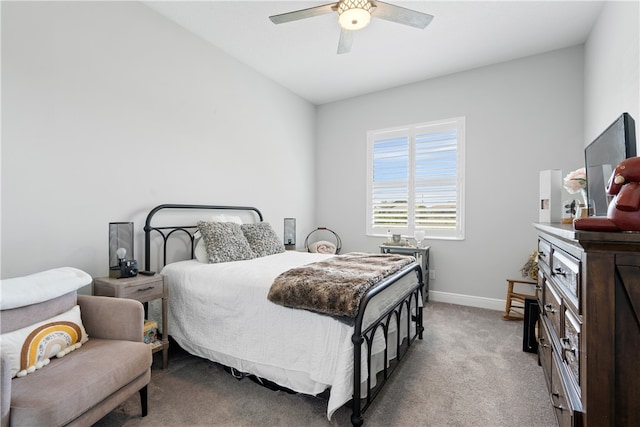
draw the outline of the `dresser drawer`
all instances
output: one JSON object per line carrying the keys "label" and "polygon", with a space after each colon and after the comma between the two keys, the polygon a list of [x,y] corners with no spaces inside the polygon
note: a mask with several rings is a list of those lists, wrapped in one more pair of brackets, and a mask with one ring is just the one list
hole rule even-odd
{"label": "dresser drawer", "polygon": [[578,309],[580,278],[580,261],[572,256],[556,249],[553,251],[552,260],[552,268],[551,275],[562,288],[564,292],[576,309]]}
{"label": "dresser drawer", "polygon": [[562,357],[568,368],[567,370],[574,387],[580,396],[581,381],[580,374],[580,349],[581,331],[582,327],[581,323],[575,315],[569,310],[565,310],[564,334],[560,341],[562,349]]}
{"label": "dresser drawer", "polygon": [[543,315],[547,317],[553,330],[551,332],[556,338],[563,336],[561,326],[561,300],[559,295],[549,280],[545,277],[544,290],[544,304],[542,309]]}
{"label": "dresser drawer", "polygon": [[543,268],[547,266],[547,271],[551,263],[551,244],[543,239],[538,239],[538,259],[539,263]]}
{"label": "dresser drawer", "polygon": [[566,386],[563,380],[561,372],[561,362],[558,361],[557,358],[553,357],[551,367],[551,397],[552,403],[557,419],[559,427],[568,427],[574,425],[574,416]]}
{"label": "dresser drawer", "polygon": [[551,374],[552,352],[552,346],[547,325],[545,321],[539,321],[539,339],[538,348],[539,358],[547,385],[548,390],[551,388]]}

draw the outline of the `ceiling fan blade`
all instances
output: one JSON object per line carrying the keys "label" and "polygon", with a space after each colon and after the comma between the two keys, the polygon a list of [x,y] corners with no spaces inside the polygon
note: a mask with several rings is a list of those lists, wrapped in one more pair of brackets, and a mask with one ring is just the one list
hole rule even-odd
{"label": "ceiling fan blade", "polygon": [[333,3],[320,6],[299,10],[281,14],[270,16],[269,18],[273,23],[278,24],[309,18],[326,14],[334,12],[337,8],[337,3]]}
{"label": "ceiling fan blade", "polygon": [[350,52],[353,41],[355,31],[341,29],[340,37],[338,47],[337,54],[342,54]]}
{"label": "ceiling fan blade", "polygon": [[379,1],[371,1],[372,5],[376,7],[373,13],[374,17],[402,24],[411,26],[416,28],[423,29],[430,23],[434,16],[428,14]]}

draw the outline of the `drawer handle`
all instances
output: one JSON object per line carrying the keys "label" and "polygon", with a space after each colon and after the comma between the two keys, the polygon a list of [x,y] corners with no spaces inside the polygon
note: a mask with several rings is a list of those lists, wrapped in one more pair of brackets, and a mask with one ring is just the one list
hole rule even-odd
{"label": "drawer handle", "polygon": [[149,287],[138,289],[137,292],[142,292],[150,290],[154,288],[153,286],[149,286]]}
{"label": "drawer handle", "polygon": [[[558,405],[553,404],[553,401],[552,403],[554,408],[558,409],[561,411],[563,411],[565,409],[562,404]],[[551,393],[552,397],[560,399],[560,393],[557,391]]]}
{"label": "drawer handle", "polygon": [[540,346],[544,348],[548,348],[549,346],[547,343],[546,345],[546,341],[544,337],[539,338]]}
{"label": "drawer handle", "polygon": [[547,254],[545,252],[541,251],[538,252],[539,257],[546,258],[547,256]]}
{"label": "drawer handle", "polygon": [[573,354],[575,357],[576,352],[576,348],[572,346],[570,340],[566,337],[561,339],[562,352],[564,353],[569,352]]}
{"label": "drawer handle", "polygon": [[545,312],[552,313],[550,314],[555,314],[557,311],[551,304],[547,304],[543,307],[545,308]]}
{"label": "drawer handle", "polygon": [[554,270],[555,275],[566,276],[566,271],[559,267],[556,267]]}

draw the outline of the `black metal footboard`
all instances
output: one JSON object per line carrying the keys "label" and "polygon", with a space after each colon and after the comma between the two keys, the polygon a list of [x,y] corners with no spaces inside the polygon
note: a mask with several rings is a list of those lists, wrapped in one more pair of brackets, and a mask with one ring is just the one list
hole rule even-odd
{"label": "black metal footboard", "polygon": [[[421,267],[414,263],[406,267],[395,276],[388,278],[377,286],[369,290],[362,299],[355,322],[352,340],[354,347],[353,361],[354,367],[352,410],[351,421],[353,426],[360,426],[364,423],[362,415],[371,404],[401,360],[408,351],[415,340],[423,338],[423,307],[419,304],[422,300],[421,295],[424,286]],[[414,273],[417,279],[415,285],[401,298],[392,306],[385,311],[375,320],[368,325],[363,325],[367,308],[372,301],[386,289],[393,285],[400,278]],[[378,373],[372,371],[372,348],[375,335],[380,329],[386,344],[383,354],[384,367],[381,373],[380,382],[372,390],[372,377]],[[397,327],[396,353],[396,364],[391,367],[388,349],[388,340],[389,326],[394,319]],[[366,343],[367,355],[367,384],[366,397],[361,399],[361,357],[364,342]],[[401,322],[403,310],[406,310],[406,337],[401,332]],[[415,322],[415,329],[412,335],[411,322]],[[411,307],[415,308],[415,314],[412,313]]]}

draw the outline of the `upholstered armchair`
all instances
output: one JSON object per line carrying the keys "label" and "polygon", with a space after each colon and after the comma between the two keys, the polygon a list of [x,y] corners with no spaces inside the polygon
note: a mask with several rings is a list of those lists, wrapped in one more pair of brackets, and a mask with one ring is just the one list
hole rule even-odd
{"label": "upholstered armchair", "polygon": [[2,426],[52,426],[71,425],[90,426],[114,409],[133,394],[139,391],[143,417],[147,412],[147,386],[150,380],[152,357],[150,345],[143,343],[144,310],[142,304],[134,300],[78,295],[77,289],[91,283],[91,277],[79,269],[62,268],[14,279],[3,280],[1,284],[0,303],[1,361],[1,405]]}

